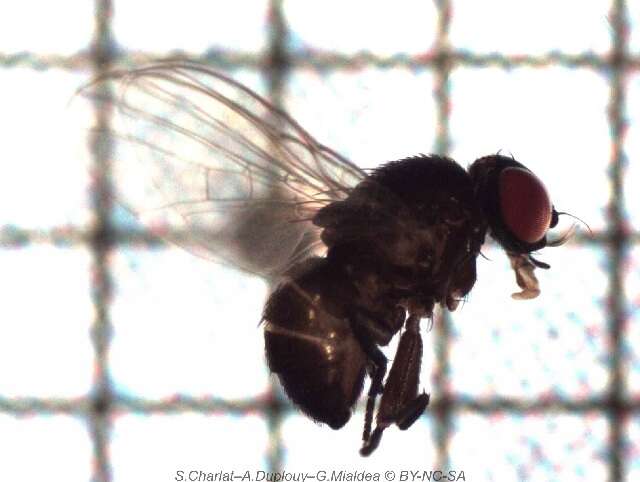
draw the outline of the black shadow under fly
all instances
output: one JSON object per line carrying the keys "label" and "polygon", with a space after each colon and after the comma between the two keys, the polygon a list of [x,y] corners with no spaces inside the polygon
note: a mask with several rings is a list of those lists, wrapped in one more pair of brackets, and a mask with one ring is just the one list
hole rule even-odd
{"label": "black shadow under fly", "polygon": [[[203,65],[171,62],[128,71],[115,71],[98,79],[80,91],[90,99],[115,108],[114,127],[94,133],[123,141],[113,157],[116,200],[134,213],[151,231],[204,257],[265,277],[276,283],[262,315],[267,362],[293,403],[312,419],[338,430],[349,420],[367,375],[371,381],[367,399],[361,455],[369,455],[378,445],[384,430],[393,423],[405,430],[419,418],[429,403],[429,395],[418,390],[422,351],[419,320],[432,317],[436,303],[453,311],[476,282],[476,261],[487,232],[506,250],[521,290],[512,297],[526,300],[540,294],[534,269],[550,267],[530,256],[535,250],[564,243],[568,235],[549,243],[546,232],[558,223],[558,215],[540,179],[510,156],[492,155],[477,159],[467,170],[443,155],[419,155],[388,163],[367,174],[349,160],[315,140],[296,121],[245,86]],[[390,370],[381,348],[402,330]],[[105,82],[115,82],[120,86],[115,97],[105,94]]]}

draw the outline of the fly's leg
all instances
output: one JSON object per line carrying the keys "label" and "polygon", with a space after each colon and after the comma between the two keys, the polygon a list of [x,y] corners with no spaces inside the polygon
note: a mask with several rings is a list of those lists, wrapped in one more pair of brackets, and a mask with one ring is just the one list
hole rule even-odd
{"label": "fly's leg", "polygon": [[384,430],[390,425],[394,423],[402,430],[409,428],[420,416],[426,408],[429,402],[429,395],[425,393],[418,394],[418,388],[422,354],[422,341],[419,331],[419,316],[412,315],[407,319],[405,332],[402,334],[395,357],[386,382],[384,386],[376,418],[376,427],[365,440],[360,451],[361,455],[366,456],[372,453],[377,447],[380,441]]}
{"label": "fly's leg", "polygon": [[387,371],[387,359],[383,352],[379,349],[377,345],[386,345],[392,337],[404,324],[405,310],[398,306],[390,319],[391,324],[387,326],[372,321],[373,317],[369,314],[364,314],[364,310],[352,317],[354,334],[359,341],[370,362],[369,367],[369,375],[371,379],[371,384],[368,392],[363,433],[363,442],[370,438],[376,398],[383,393],[383,381]]}
{"label": "fly's leg", "polygon": [[375,408],[375,401],[377,397],[382,391],[382,382],[386,373],[387,364],[387,360],[383,353],[376,347],[374,347],[374,351],[370,354],[374,354],[375,359],[370,356],[372,363],[370,377],[371,375],[371,383],[367,398],[364,427],[362,437],[363,441],[370,438],[371,432],[374,408]]}

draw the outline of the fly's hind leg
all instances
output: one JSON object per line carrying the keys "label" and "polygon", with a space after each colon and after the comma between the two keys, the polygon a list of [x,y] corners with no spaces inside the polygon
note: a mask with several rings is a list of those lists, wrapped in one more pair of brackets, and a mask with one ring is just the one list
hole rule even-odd
{"label": "fly's hind leg", "polygon": [[398,306],[388,320],[388,324],[373,321],[377,318],[372,314],[361,308],[352,317],[352,325],[354,333],[362,348],[368,356],[369,362],[368,370],[371,382],[367,398],[363,436],[363,442],[370,438],[376,399],[383,391],[383,381],[387,371],[387,358],[377,345],[387,345],[392,337],[403,326],[406,314],[404,309]]}
{"label": "fly's hind leg", "polygon": [[425,393],[418,394],[419,377],[422,355],[422,341],[419,331],[419,316],[412,315],[407,319],[405,332],[402,334],[389,375],[383,389],[381,398],[376,417],[376,427],[364,441],[360,453],[364,456],[371,454],[377,447],[380,441],[384,430],[390,425],[394,423],[402,430],[409,428],[423,413],[429,402],[429,395]]}

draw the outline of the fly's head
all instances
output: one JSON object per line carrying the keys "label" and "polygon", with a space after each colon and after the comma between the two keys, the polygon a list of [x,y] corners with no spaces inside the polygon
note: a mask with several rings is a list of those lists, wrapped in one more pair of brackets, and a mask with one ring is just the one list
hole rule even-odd
{"label": "fly's head", "polygon": [[469,169],[476,191],[476,197],[480,202],[492,236],[508,253],[527,254],[547,246],[547,231],[557,225],[558,213],[553,206],[545,187],[541,180],[527,168],[512,158],[499,155],[491,155],[476,160]]}
{"label": "fly's head", "polygon": [[531,253],[547,246],[558,246],[566,241],[570,233],[554,241],[548,241],[547,234],[549,230],[557,225],[559,213],[555,209],[544,185],[540,179],[527,168],[512,158],[500,155],[491,155],[476,160],[468,170],[473,180],[476,198],[480,204],[491,235],[506,251],[516,275],[517,282],[523,291],[512,296],[521,299],[535,298],[539,293],[538,283],[533,272],[535,267],[548,269],[549,265],[533,258]]}

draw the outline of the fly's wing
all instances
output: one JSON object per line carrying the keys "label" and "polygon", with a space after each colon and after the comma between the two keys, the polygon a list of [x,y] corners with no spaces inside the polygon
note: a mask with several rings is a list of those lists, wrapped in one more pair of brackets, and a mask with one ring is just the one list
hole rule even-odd
{"label": "fly's wing", "polygon": [[[95,102],[102,102],[115,109],[112,126],[96,133],[113,145],[111,164],[116,201],[132,212],[154,233],[203,257],[269,278],[280,274],[296,261],[312,254],[322,248],[317,229],[310,221],[317,210],[333,201],[344,199],[352,187],[365,177],[365,173],[346,159],[315,140],[289,116],[243,85],[205,66],[185,63],[164,63],[130,71],[116,71],[96,80],[81,90],[81,94]],[[106,94],[105,84],[115,82],[114,96]]]}

